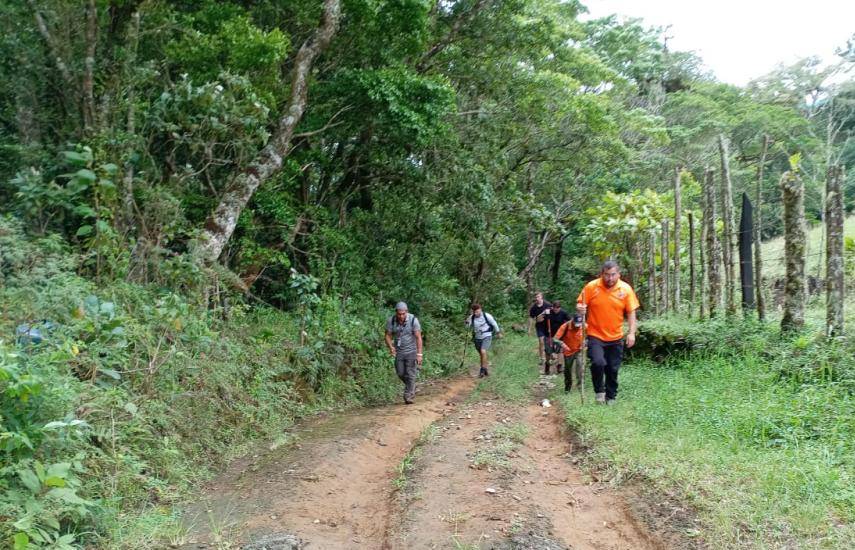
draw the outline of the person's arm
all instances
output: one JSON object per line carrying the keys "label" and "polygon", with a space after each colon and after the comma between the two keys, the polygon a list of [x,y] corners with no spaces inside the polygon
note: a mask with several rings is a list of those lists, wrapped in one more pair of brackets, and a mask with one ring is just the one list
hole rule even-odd
{"label": "person's arm", "polygon": [[390,352],[393,357],[396,356],[396,350],[393,343],[391,333],[387,331],[385,335],[385,338],[386,344]]}
{"label": "person's arm", "polygon": [[637,319],[636,310],[632,310],[627,316],[629,326],[627,335],[626,340],[626,348],[632,348],[635,344],[636,340],[637,324]]}
{"label": "person's arm", "polygon": [[414,335],[416,340],[417,348],[416,363],[421,366],[423,359],[423,343],[421,331],[418,331],[414,331]]}
{"label": "person's arm", "polygon": [[472,322],[472,316],[471,314],[466,318],[465,322],[465,326],[467,327],[470,327]]}

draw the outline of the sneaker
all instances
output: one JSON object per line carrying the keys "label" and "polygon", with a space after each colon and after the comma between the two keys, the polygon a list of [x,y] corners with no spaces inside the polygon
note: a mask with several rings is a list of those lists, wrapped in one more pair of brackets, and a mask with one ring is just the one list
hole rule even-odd
{"label": "sneaker", "polygon": [[611,406],[616,405],[616,399],[607,399],[605,404]]}
{"label": "sneaker", "polygon": [[596,402],[599,403],[605,403],[606,401],[605,393],[603,392],[601,393],[596,393],[595,398]]}
{"label": "sneaker", "polygon": [[408,405],[411,404],[413,404],[413,400],[410,398],[405,397],[404,399],[404,403]]}
{"label": "sneaker", "polygon": [[478,379],[479,378],[483,378],[487,376],[487,370],[483,367],[481,367],[479,371]]}

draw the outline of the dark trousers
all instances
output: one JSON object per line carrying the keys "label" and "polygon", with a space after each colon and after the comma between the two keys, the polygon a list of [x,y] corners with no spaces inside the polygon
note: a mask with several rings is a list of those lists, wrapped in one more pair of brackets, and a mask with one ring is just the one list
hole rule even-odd
{"label": "dark trousers", "polygon": [[564,362],[564,386],[565,392],[571,391],[573,384],[573,376],[575,376],[576,382],[577,385],[581,385],[581,378],[583,375],[581,358],[578,351],[570,356],[567,356],[562,354]]}
{"label": "dark trousers", "polygon": [[618,374],[623,354],[623,339],[607,342],[594,337],[587,336],[588,356],[591,362],[591,376],[595,393],[606,393],[606,399],[615,399],[618,391]]}
{"label": "dark trousers", "polygon": [[415,389],[418,372],[418,366],[416,362],[416,354],[403,354],[399,353],[395,358],[395,365],[396,373],[399,378],[404,384],[404,400],[413,398],[415,394]]}

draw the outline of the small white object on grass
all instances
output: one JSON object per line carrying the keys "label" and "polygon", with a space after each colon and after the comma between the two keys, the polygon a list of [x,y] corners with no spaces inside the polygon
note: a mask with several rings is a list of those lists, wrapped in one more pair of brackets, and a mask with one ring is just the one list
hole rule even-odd
{"label": "small white object on grass", "polygon": [[542,407],[547,408],[551,407],[551,403],[550,403],[549,399],[543,399],[542,403],[541,404]]}

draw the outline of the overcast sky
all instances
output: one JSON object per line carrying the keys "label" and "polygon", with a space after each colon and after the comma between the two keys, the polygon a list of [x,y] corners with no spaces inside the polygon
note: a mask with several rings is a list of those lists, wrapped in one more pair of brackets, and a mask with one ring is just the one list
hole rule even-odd
{"label": "overcast sky", "polygon": [[855,31],[855,0],[776,1],[772,0],[706,0],[702,2],[689,0],[582,0],[591,13],[588,17],[601,17],[613,14],[642,18],[648,26],[662,26],[671,25],[669,47],[674,50],[695,51],[719,80],[738,85],[744,85],[750,80],[768,73],[779,63],[791,63],[802,57],[817,55],[827,60],[832,60],[836,48],[843,47]]}

